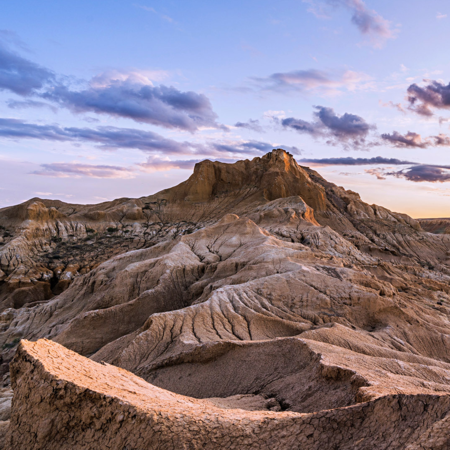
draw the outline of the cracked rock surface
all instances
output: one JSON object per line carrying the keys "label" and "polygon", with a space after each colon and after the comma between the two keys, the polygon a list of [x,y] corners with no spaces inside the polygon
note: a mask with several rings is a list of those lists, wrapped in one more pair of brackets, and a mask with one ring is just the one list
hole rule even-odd
{"label": "cracked rock surface", "polygon": [[289,412],[252,411],[219,407],[214,400],[198,400],[172,393],[149,384],[140,378],[122,369],[105,364],[98,364],[46,339],[34,343],[23,340],[19,347],[12,368],[13,385],[15,392],[10,434],[7,438],[9,448],[46,449],[144,449],[311,449],[417,449],[422,448],[445,449],[449,446],[448,434],[442,435],[447,425],[450,396],[443,394],[393,394],[342,408],[305,414]]}

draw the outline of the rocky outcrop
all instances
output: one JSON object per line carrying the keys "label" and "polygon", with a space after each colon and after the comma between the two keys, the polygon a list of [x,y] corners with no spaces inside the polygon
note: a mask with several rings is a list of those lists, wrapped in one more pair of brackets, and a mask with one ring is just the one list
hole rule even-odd
{"label": "rocky outcrop", "polygon": [[[303,209],[292,212],[312,224],[330,227],[362,251],[385,260],[408,263],[421,261],[434,266],[447,259],[447,248],[441,239],[423,235],[419,223],[405,215],[391,212],[381,207],[364,203],[357,194],[329,183],[313,170],[299,166],[291,155],[280,149],[261,157],[230,164],[206,161],[197,164],[191,177],[180,185],[140,199],[120,199],[95,205],[74,205],[50,200],[32,199],[22,204],[0,210],[0,310],[48,301],[68,288],[75,278],[89,272],[111,257],[136,249],[148,248],[164,240],[176,238],[216,222],[229,213],[242,217],[259,218],[272,227],[276,224],[279,233],[288,233],[277,224],[276,217],[284,216],[283,210],[291,207],[292,199],[297,196]],[[282,220],[296,220],[294,216]],[[279,202],[276,208],[272,201]]]}

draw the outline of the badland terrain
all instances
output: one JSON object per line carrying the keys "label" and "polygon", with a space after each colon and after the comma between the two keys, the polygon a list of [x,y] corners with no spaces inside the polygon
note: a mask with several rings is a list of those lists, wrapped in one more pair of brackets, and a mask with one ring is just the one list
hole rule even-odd
{"label": "badland terrain", "polygon": [[363,202],[358,194],[330,183],[312,169],[300,166],[290,154],[279,148],[264,156],[231,164],[207,161],[197,164],[191,177],[177,186],[140,199],[123,198],[95,205],[77,205],[35,198],[19,205],[0,209],[0,381],[0,438],[5,448],[16,449],[320,449],[449,449],[450,441],[450,221],[443,219],[417,219]]}

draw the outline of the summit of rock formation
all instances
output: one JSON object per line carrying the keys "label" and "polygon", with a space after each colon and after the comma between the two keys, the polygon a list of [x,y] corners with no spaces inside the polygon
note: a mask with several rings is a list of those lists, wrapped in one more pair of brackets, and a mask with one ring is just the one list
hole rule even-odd
{"label": "summit of rock formation", "polygon": [[196,164],[192,176],[184,182],[173,188],[162,191],[154,196],[154,198],[163,199],[171,203],[199,204],[224,202],[229,204],[233,202],[240,208],[252,206],[256,203],[264,202],[286,197],[301,196],[307,204],[316,210],[325,210],[325,194],[324,189],[310,178],[307,170],[298,165],[292,156],[283,150],[279,149],[260,157],[230,164],[206,160]]}
{"label": "summit of rock formation", "polygon": [[[402,449],[448,449],[447,427],[450,405],[450,234],[441,231],[442,226],[362,202],[358,194],[330,183],[313,170],[300,166],[288,152],[278,149],[262,157],[230,164],[207,161],[197,164],[191,177],[177,186],[140,199],[121,199],[96,205],[73,205],[38,198],[0,211],[0,223],[4,236],[0,251],[0,315],[4,411],[9,410],[9,366],[14,394],[9,432],[3,436],[12,448],[98,448],[96,442],[117,449],[159,448]],[[0,436],[8,424],[0,421]]]}

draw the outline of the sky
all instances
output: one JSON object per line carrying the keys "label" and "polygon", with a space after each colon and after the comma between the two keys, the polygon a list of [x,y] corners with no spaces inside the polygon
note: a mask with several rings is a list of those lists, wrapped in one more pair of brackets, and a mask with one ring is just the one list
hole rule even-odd
{"label": "sky", "polygon": [[71,203],[96,203],[121,197],[141,197],[175,185],[189,177],[196,162],[206,159],[228,162],[261,156],[276,147],[289,151],[301,165],[312,167],[328,180],[360,194],[362,199],[414,217],[450,217],[450,64],[447,47],[450,37],[450,2],[441,0],[423,2],[376,0],[182,0],[102,0],[90,1],[22,0],[18,2],[2,2],[0,20],[0,209],[34,197],[58,199]]}

